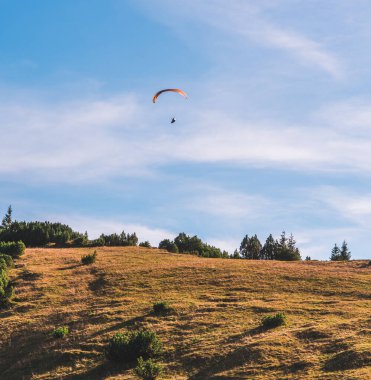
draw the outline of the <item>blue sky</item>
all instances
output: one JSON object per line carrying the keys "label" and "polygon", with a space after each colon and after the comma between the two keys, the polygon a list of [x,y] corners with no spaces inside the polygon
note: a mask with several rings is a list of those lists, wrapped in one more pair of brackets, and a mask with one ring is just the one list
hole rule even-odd
{"label": "blue sky", "polygon": [[[137,232],[141,241],[148,240],[154,245],[183,231],[232,252],[240,243],[245,234],[256,234],[263,243],[270,232],[277,238],[281,231],[292,232],[304,257],[327,259],[334,244],[346,240],[354,258],[369,258],[371,219],[371,52],[370,2],[365,0],[300,1],[296,0],[155,0],[67,0],[61,1],[31,0],[0,0],[0,208],[2,215],[12,203],[15,219],[62,221],[94,238],[102,232]],[[175,94],[164,94],[155,106],[150,100],[156,90],[179,86],[189,94],[187,101]],[[173,115],[178,119],[173,126],[168,122]]]}

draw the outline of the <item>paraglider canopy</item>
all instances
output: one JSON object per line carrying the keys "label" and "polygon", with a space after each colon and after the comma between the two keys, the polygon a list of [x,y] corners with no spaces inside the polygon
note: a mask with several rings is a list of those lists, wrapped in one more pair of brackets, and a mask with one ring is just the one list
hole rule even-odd
{"label": "paraglider canopy", "polygon": [[183,97],[188,98],[187,94],[182,90],[180,89],[165,89],[160,91],[159,91],[154,95],[153,99],[153,103],[156,103],[157,100],[160,95],[165,92],[174,92],[178,93],[183,96]]}

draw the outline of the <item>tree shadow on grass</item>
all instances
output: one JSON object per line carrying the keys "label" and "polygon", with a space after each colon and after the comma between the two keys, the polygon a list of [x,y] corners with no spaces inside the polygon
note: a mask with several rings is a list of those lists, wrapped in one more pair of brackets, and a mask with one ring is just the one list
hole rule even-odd
{"label": "tree shadow on grass", "polygon": [[89,336],[91,337],[89,338],[93,338],[97,336],[112,332],[117,332],[121,330],[122,329],[126,329],[131,327],[138,328],[139,328],[142,323],[144,322],[147,317],[152,315],[148,313],[141,316],[135,317],[134,317],[125,321],[120,322],[98,331]]}
{"label": "tree shadow on grass", "polygon": [[[258,361],[261,357],[261,353],[258,348],[257,348],[252,345],[248,346],[243,346],[236,349],[225,355],[217,355],[212,358],[205,367],[189,377],[189,380],[194,380],[215,379],[219,378],[217,375],[218,373],[230,370],[234,368],[239,367],[249,362],[254,361]],[[198,362],[204,362],[201,358]]]}
{"label": "tree shadow on grass", "polygon": [[68,380],[99,380],[104,379],[108,377],[117,375],[134,367],[133,363],[122,365],[110,361],[106,361],[95,367],[90,369],[85,372],[77,374],[73,374],[63,377],[63,379]]}
{"label": "tree shadow on grass", "polygon": [[[219,355],[212,357],[204,367],[196,373],[189,377],[189,380],[215,379],[226,379],[226,376],[217,376],[218,373],[230,370],[243,365],[249,362],[258,362],[262,355],[257,343],[250,343],[239,347],[236,349],[224,355]],[[245,338],[254,336],[268,332],[272,328],[261,326],[259,326],[243,332],[239,334],[229,336],[224,342],[223,344],[231,344],[233,345],[241,343]],[[204,358],[194,358],[190,364],[193,367],[197,366],[199,368],[205,364]]]}
{"label": "tree shadow on grass", "polygon": [[62,271],[70,270],[71,269],[75,269],[83,266],[85,264],[79,263],[75,264],[74,264],[67,267],[63,267],[57,269],[59,270]]}

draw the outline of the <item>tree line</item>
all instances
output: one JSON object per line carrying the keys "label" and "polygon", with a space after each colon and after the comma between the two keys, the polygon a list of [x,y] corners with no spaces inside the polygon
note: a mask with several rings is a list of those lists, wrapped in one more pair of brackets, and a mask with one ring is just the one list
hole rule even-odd
{"label": "tree line", "polygon": [[[54,246],[61,247],[129,246],[137,246],[139,241],[136,233],[125,233],[101,234],[98,239],[89,240],[87,232],[83,234],[75,231],[67,225],[61,223],[17,221],[12,221],[12,207],[9,206],[0,226],[0,242],[16,242],[21,241],[28,247]],[[279,239],[274,239],[271,233],[262,244],[256,234],[251,236],[246,234],[242,240],[239,248],[231,255],[226,251],[203,242],[197,235],[190,236],[181,231],[174,240],[164,239],[159,244],[159,248],[175,253],[184,253],[197,255],[202,257],[263,260],[279,260],[290,261],[301,260],[301,253],[292,234],[288,236],[284,230]],[[344,240],[340,249],[336,243],[332,250],[330,260],[350,260],[351,254]],[[150,243],[146,241],[138,244],[144,247],[151,247]],[[305,260],[311,260],[308,255]]]}

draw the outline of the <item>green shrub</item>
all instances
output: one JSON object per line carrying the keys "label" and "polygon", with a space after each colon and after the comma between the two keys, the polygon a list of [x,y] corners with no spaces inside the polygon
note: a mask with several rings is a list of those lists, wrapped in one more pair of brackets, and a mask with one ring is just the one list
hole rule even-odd
{"label": "green shrub", "polygon": [[137,376],[142,379],[145,380],[154,380],[158,378],[162,373],[162,367],[151,359],[145,360],[141,357],[139,357],[137,361],[137,366],[134,370]]}
{"label": "green shrub", "polygon": [[169,239],[165,239],[160,242],[158,248],[166,250],[171,253],[179,253],[179,250],[177,246],[174,241],[170,241]]}
{"label": "green shrub", "polygon": [[103,238],[100,238],[93,240],[89,242],[89,245],[92,247],[97,247],[104,246],[105,244],[105,240]]}
{"label": "green shrub", "polygon": [[4,259],[0,258],[0,270],[7,270],[8,268],[7,264]]}
{"label": "green shrub", "polygon": [[156,314],[165,314],[169,313],[174,309],[172,309],[167,301],[160,301],[153,304],[153,312]]}
{"label": "green shrub", "polygon": [[13,258],[17,258],[22,255],[25,251],[26,246],[25,245],[22,241],[17,241],[19,242],[0,242],[0,254],[10,255]]}
{"label": "green shrub", "polygon": [[155,332],[151,331],[136,331],[138,332],[122,333],[116,333],[111,339],[106,350],[106,356],[108,359],[124,363],[131,362],[140,357],[147,359],[155,356],[161,353],[162,345],[157,337]]}
{"label": "green shrub", "polygon": [[8,285],[4,290],[4,299],[7,301],[11,300],[13,298],[14,294],[14,287],[10,285]]}
{"label": "green shrub", "polygon": [[287,324],[286,323],[286,317],[284,313],[278,313],[274,315],[268,315],[264,317],[263,318],[261,322],[263,327],[266,328],[272,328]]}
{"label": "green shrub", "polygon": [[15,265],[14,264],[13,260],[11,256],[6,254],[0,254],[0,261],[5,261],[7,268],[11,268]]}
{"label": "green shrub", "polygon": [[63,338],[69,334],[69,328],[66,326],[60,326],[62,327],[58,327],[53,330],[52,335],[56,338]]}
{"label": "green shrub", "polygon": [[78,247],[84,247],[88,245],[88,240],[87,236],[83,235],[81,235],[74,239],[73,238],[72,244],[73,246]]}
{"label": "green shrub", "polygon": [[96,261],[97,255],[96,251],[93,252],[95,253],[89,254],[82,256],[81,260],[82,264],[87,265],[93,264]]}
{"label": "green shrub", "polygon": [[0,288],[1,288],[5,289],[8,286],[9,280],[6,270],[7,269],[0,269]]}
{"label": "green shrub", "polygon": [[8,268],[8,263],[12,264],[12,260],[10,256],[6,255],[1,255],[0,258],[0,307],[6,306],[9,304],[9,300],[13,297],[13,292],[14,294],[13,288],[10,284],[9,279],[7,272]]}

